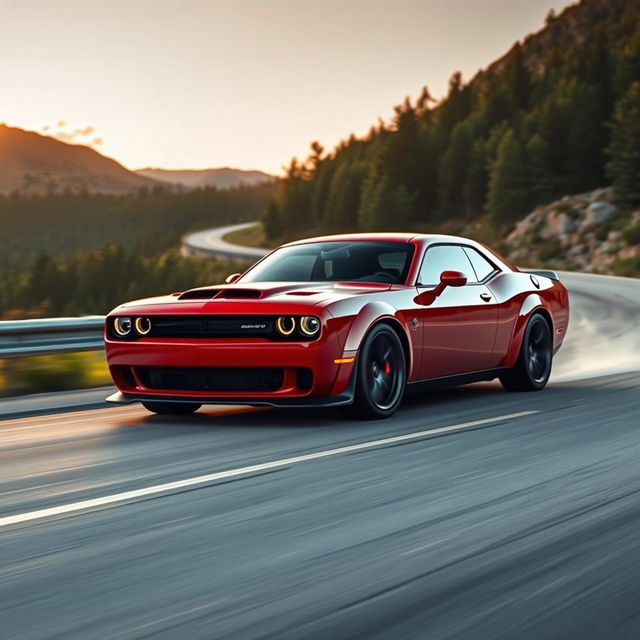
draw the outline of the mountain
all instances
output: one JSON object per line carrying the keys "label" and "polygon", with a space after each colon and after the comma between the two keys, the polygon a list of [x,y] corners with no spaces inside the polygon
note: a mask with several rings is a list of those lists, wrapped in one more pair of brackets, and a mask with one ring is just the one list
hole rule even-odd
{"label": "mountain", "polygon": [[221,189],[229,189],[243,185],[250,186],[275,180],[273,176],[260,171],[242,170],[224,167],[224,168],[193,170],[171,170],[156,168],[146,168],[135,171],[139,175],[169,183],[181,185],[190,188],[208,187],[212,186]]}
{"label": "mountain", "polygon": [[29,131],[0,124],[0,193],[18,192],[28,194],[42,194],[67,190],[75,192],[85,191],[115,194],[127,193],[141,188],[157,186],[158,182],[130,171],[114,160],[106,157],[89,147],[64,143],[53,138]]}
{"label": "mountain", "polygon": [[536,206],[552,203],[568,194],[578,194],[613,185],[612,198],[622,212],[640,204],[640,0],[582,0],[557,15],[550,13],[543,29],[520,40],[499,59],[480,70],[468,83],[457,73],[452,74],[447,97],[435,102],[425,87],[417,101],[407,99],[396,107],[392,121],[375,124],[364,138],[349,136],[328,154],[315,142],[307,159],[292,162],[263,218],[266,234],[274,241],[314,232],[322,233],[345,230],[401,230],[432,231],[446,224],[463,230],[470,221],[484,221],[502,238]]}

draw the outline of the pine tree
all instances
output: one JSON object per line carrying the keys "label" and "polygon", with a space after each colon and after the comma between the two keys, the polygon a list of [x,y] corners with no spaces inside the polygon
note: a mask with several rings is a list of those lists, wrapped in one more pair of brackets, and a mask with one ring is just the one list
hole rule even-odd
{"label": "pine tree", "polygon": [[329,230],[356,229],[358,220],[358,211],[363,185],[368,169],[366,163],[358,162],[350,165],[342,164],[334,174],[331,183],[323,218],[323,223]]}
{"label": "pine tree", "polygon": [[525,157],[523,148],[511,129],[504,134],[499,144],[497,157],[490,170],[490,178],[487,205],[487,213],[491,222],[497,226],[514,221],[526,211],[526,188],[524,162]]}
{"label": "pine tree", "polygon": [[614,195],[620,206],[634,206],[640,204],[640,82],[634,82],[615,106],[610,145],[607,150],[610,160],[607,165],[607,172],[613,183]]}

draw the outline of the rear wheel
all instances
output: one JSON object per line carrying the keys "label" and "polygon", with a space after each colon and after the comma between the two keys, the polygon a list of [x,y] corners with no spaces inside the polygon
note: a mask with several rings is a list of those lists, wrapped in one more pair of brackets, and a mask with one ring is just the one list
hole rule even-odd
{"label": "rear wheel", "polygon": [[142,402],[142,405],[149,411],[157,414],[168,415],[188,415],[193,413],[201,407],[201,404],[194,403],[170,402],[159,402],[153,401],[151,402]]}
{"label": "rear wheel", "polygon": [[382,324],[374,327],[366,336],[361,347],[355,374],[356,378],[354,402],[349,411],[353,418],[376,419],[389,417],[396,411],[402,400],[406,381],[406,367],[403,347],[397,334],[387,325]]}
{"label": "rear wheel", "polygon": [[524,334],[519,356],[516,365],[506,373],[501,376],[500,380],[505,389],[512,391],[537,391],[543,389],[546,385],[550,375],[552,363],[552,338],[549,326],[545,319],[539,314],[534,314],[529,321]]}

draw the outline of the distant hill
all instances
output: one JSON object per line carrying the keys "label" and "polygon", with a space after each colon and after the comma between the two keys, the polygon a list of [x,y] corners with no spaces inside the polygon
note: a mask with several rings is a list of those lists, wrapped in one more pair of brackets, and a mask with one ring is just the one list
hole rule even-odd
{"label": "distant hill", "polygon": [[156,168],[146,168],[135,171],[138,175],[169,183],[181,185],[190,188],[208,187],[212,186],[221,189],[230,189],[241,185],[250,186],[275,180],[273,176],[260,171],[242,170],[225,167],[221,168],[196,170],[171,170]]}
{"label": "distant hill", "polygon": [[0,193],[17,192],[27,194],[43,194],[68,190],[75,192],[85,191],[113,194],[127,193],[145,187],[154,187],[158,182],[127,169],[114,160],[106,157],[89,147],[64,143],[53,138],[29,131],[0,124]]}

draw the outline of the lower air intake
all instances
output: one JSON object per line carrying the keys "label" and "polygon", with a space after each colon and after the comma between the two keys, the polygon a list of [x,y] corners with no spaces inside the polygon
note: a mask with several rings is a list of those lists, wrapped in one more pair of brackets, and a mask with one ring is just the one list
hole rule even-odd
{"label": "lower air intake", "polygon": [[271,392],[276,391],[282,387],[284,376],[283,368],[236,367],[226,368],[196,367],[137,367],[136,372],[143,385],[149,389],[185,391],[244,392]]}

